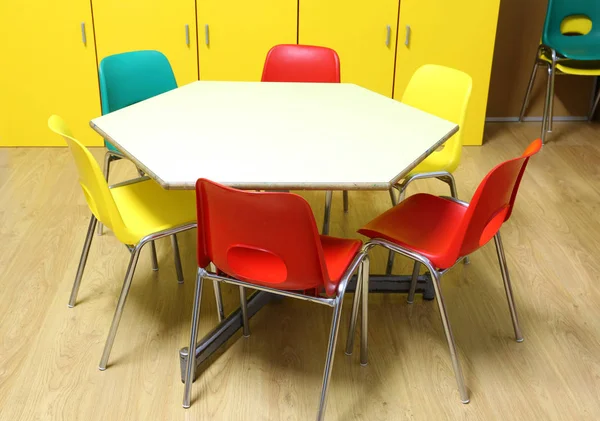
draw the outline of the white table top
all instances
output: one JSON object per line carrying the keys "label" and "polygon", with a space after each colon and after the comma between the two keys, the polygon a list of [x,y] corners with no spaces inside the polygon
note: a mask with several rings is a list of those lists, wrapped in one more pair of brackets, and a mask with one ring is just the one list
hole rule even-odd
{"label": "white table top", "polygon": [[384,190],[400,179],[459,129],[457,125],[416,109],[353,84],[232,82],[198,81],[92,120],[90,125],[166,189],[193,189],[197,179],[202,177],[227,185],[244,189]]}

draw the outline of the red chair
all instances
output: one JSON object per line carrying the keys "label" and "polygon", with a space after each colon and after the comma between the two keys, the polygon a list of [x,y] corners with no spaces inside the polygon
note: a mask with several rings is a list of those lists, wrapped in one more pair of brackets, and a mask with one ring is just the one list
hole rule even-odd
{"label": "red chair", "polygon": [[[203,281],[208,280],[233,284],[240,287],[244,336],[249,334],[245,287],[327,305],[333,307],[334,313],[331,328],[319,410],[317,420],[323,419],[328,385],[332,367],[343,299],[348,280],[358,267],[360,280],[366,279],[362,275],[363,261],[369,261],[366,253],[361,252],[361,241],[319,235],[311,209],[303,198],[294,194],[277,192],[248,192],[226,187],[201,178],[196,185],[198,226],[198,268],[189,349],[194,350],[196,345]],[[187,364],[183,407],[189,407],[195,365],[195,353],[191,351]],[[312,296],[297,292],[313,288],[324,289],[324,296]],[[217,269],[214,273],[205,269],[211,262]]]}
{"label": "red chair", "polygon": [[[364,247],[365,252],[378,245],[410,258],[427,267],[433,279],[433,284],[462,402],[469,403],[469,397],[466,389],[440,287],[441,276],[463,258],[481,247],[494,238],[517,343],[523,341],[518,322],[509,275],[499,231],[500,227],[510,217],[520,182],[530,157],[540,150],[542,143],[539,139],[530,144],[522,156],[500,164],[490,171],[480,184],[469,204],[450,197],[439,197],[428,194],[418,194],[410,197],[367,224],[358,232],[372,239]],[[354,301],[346,352],[351,354],[353,346],[353,336],[359,303],[357,297]],[[412,304],[420,266],[415,267],[409,293],[408,302]],[[366,362],[366,345],[361,350],[361,361]],[[368,294],[368,281],[362,284],[363,295]],[[367,313],[366,304],[368,300],[363,297],[363,314]]]}
{"label": "red chair", "polygon": [[284,44],[273,46],[268,52],[263,69],[262,82],[302,82],[325,83],[340,83],[340,62],[337,53],[332,49],[324,47],[306,45]]}
{"label": "red chair", "polygon": [[[267,55],[263,69],[262,82],[295,82],[318,83],[340,83],[340,61],[337,53],[332,49],[318,46],[287,44],[283,44],[272,47]],[[326,197],[324,220],[322,234],[329,234],[329,227],[332,192],[328,190]],[[343,191],[344,212],[348,212],[348,191]]]}

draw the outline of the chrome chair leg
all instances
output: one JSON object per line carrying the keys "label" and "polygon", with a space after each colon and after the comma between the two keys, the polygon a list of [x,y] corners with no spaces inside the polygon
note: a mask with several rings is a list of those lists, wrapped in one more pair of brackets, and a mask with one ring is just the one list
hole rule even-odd
{"label": "chrome chair leg", "polygon": [[223,302],[222,300],[221,285],[219,281],[213,280],[213,287],[215,295],[216,303],[217,307],[218,321],[221,322],[225,319],[224,312]]}
{"label": "chrome chair leg", "polygon": [[155,241],[151,241],[150,243],[151,247],[151,253],[152,269],[153,271],[157,271],[159,269],[158,264],[157,252],[156,250]]}
{"label": "chrome chair leg", "polygon": [[409,304],[413,304],[414,302],[414,297],[420,271],[421,263],[417,261],[415,261],[413,266],[413,270],[410,287],[407,299],[407,303]]}
{"label": "chrome chair leg", "polygon": [[501,239],[500,232],[497,232],[494,238],[499,264],[501,271],[510,312],[514,330],[516,342],[523,342],[524,339],[521,333],[515,304],[507,264]]}
{"label": "chrome chair leg", "polygon": [[550,94],[550,99],[549,104],[548,117],[547,122],[548,132],[552,132],[553,128],[553,122],[554,100],[555,84],[556,66],[556,62],[551,65],[551,71]]}
{"label": "chrome chair leg", "polygon": [[99,366],[99,369],[103,371],[105,370],[116,335],[126,300],[129,292],[141,249],[145,243],[140,243],[131,251],[131,255],[124,282],[109,332]]}
{"label": "chrome chair leg", "polygon": [[450,324],[441,292],[440,279],[441,275],[432,267],[428,265],[428,269],[433,277],[433,283],[436,299],[449,349],[451,358],[462,403],[469,403],[470,399],[464,382],[464,379],[460,363],[458,357],[455,343]]}
{"label": "chrome chair leg", "polygon": [[554,86],[554,72],[553,65],[549,63],[548,68],[548,78],[547,83],[545,104],[542,125],[542,129],[541,133],[542,143],[546,144],[545,143],[547,132],[551,131],[551,124],[549,123],[551,104],[553,103],[552,98]]}
{"label": "chrome chair leg", "polygon": [[453,175],[449,172],[444,171],[445,174],[443,176],[435,177],[449,186],[451,194],[452,197],[458,199],[457,189],[455,180]]}
{"label": "chrome chair leg", "polygon": [[592,121],[596,112],[598,105],[600,102],[600,90],[599,90],[594,100],[593,105],[588,116],[588,121]]}
{"label": "chrome chair leg", "polygon": [[240,286],[239,289],[240,299],[240,303],[242,312],[243,330],[243,336],[246,338],[250,336],[249,322],[248,318],[247,301],[245,287]]}
{"label": "chrome chair leg", "polygon": [[[388,255],[388,259],[386,267],[386,275],[390,275],[392,272],[394,263],[395,253],[389,249]],[[396,198],[395,193],[393,188],[390,188],[389,191],[390,199],[392,203],[392,207],[396,206],[400,202]],[[400,190],[399,197],[400,201],[404,199],[405,186],[401,185]]]}
{"label": "chrome chair leg", "polygon": [[366,366],[368,363],[368,311],[369,285],[370,264],[369,257],[365,255],[362,265],[362,278],[357,278],[358,281],[363,283],[362,289],[361,324],[361,343],[360,362],[362,366]]}
{"label": "chrome chair leg", "polygon": [[324,220],[323,224],[322,233],[324,235],[329,235],[330,219],[331,208],[332,196],[332,191],[328,191],[327,190],[326,195],[324,214]]}
{"label": "chrome chair leg", "polygon": [[[107,184],[109,179],[110,165],[113,157],[110,151],[105,152],[104,165],[103,172],[104,177],[107,182]],[[100,222],[97,227],[97,235],[100,236],[103,234],[103,224]]]}
{"label": "chrome chair leg", "polygon": [[191,325],[190,340],[188,350],[188,356],[185,375],[184,385],[183,408],[190,408],[192,383],[193,383],[196,364],[196,357],[195,352],[198,333],[198,326],[199,322],[202,293],[203,283],[203,276],[206,272],[202,269],[198,269],[196,280],[194,299]]}
{"label": "chrome chair leg", "polygon": [[536,77],[539,64],[537,57],[537,52],[536,54],[536,58],[530,78],[526,93],[519,116],[519,122],[522,122],[527,109],[529,104],[530,97],[534,84]]}
{"label": "chrome chair leg", "polygon": [[343,192],[343,204],[344,212],[347,213],[349,209],[349,203],[348,192],[349,191],[345,190]]}
{"label": "chrome chair leg", "polygon": [[327,399],[327,395],[334,358],[334,353],[336,345],[339,327],[339,323],[342,309],[343,295],[339,295],[335,301],[331,327],[323,378],[319,407],[317,417],[317,421],[324,421]]}
{"label": "chrome chair leg", "polygon": [[357,281],[354,293],[353,303],[351,316],[349,326],[345,354],[348,355],[352,355],[353,352],[354,340],[356,325],[360,304],[362,289],[363,281],[362,283],[363,264],[361,264],[358,269]]}
{"label": "chrome chair leg", "polygon": [[184,283],[184,278],[179,249],[177,237],[174,233],[172,236],[171,234],[171,239],[174,256],[174,262],[176,270],[178,282],[180,284]]}
{"label": "chrome chair leg", "polygon": [[89,224],[88,229],[85,240],[76,275],[69,300],[68,307],[72,308],[75,306],[78,292],[80,285],[82,277],[89,253],[94,231],[97,223],[96,217],[92,214]]}

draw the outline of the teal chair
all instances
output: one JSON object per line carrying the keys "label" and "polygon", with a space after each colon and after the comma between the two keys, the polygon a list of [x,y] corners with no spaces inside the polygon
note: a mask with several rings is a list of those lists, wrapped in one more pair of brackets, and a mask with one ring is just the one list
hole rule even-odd
{"label": "teal chair", "polygon": [[[99,77],[102,111],[103,115],[115,111],[160,94],[177,88],[177,83],[171,66],[166,56],[160,52],[150,50],[121,53],[105,57],[99,64]],[[104,164],[104,176],[108,182],[111,162],[125,157],[115,146],[105,139],[104,143],[107,149]],[[171,236],[175,257],[175,263],[179,282],[183,282],[183,276],[178,247],[177,239],[175,235]],[[151,242],[153,270],[158,270],[158,264],[155,245]],[[102,234],[103,225],[98,224],[98,235]],[[142,171],[138,169],[139,175],[143,175]]]}
{"label": "teal chair", "polygon": [[[539,66],[547,68],[548,78],[541,137],[545,143],[546,133],[552,131],[554,88],[555,74],[567,74],[585,76],[600,76],[600,7],[597,0],[549,0],[541,43],[537,51],[533,69],[520,114],[519,121],[523,120],[537,72]],[[588,117],[589,121],[593,118],[600,99],[600,93],[594,101]]]}

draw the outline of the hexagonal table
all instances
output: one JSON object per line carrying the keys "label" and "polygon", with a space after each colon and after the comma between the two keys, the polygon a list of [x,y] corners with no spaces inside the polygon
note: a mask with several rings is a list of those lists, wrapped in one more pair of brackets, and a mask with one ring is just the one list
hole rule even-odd
{"label": "hexagonal table", "polygon": [[[197,178],[205,178],[240,189],[270,190],[327,190],[327,206],[331,201],[331,190],[388,190],[458,130],[457,125],[353,84],[234,82],[198,81],[92,120],[90,125],[165,189],[194,189]],[[199,364],[241,327],[241,317],[238,309],[201,341],[196,350]],[[373,289],[398,291],[397,280],[408,282],[408,277],[384,277],[379,284],[372,282]],[[249,298],[248,308],[251,316],[270,299],[269,294],[258,293]],[[180,353],[185,368],[186,347]]]}

